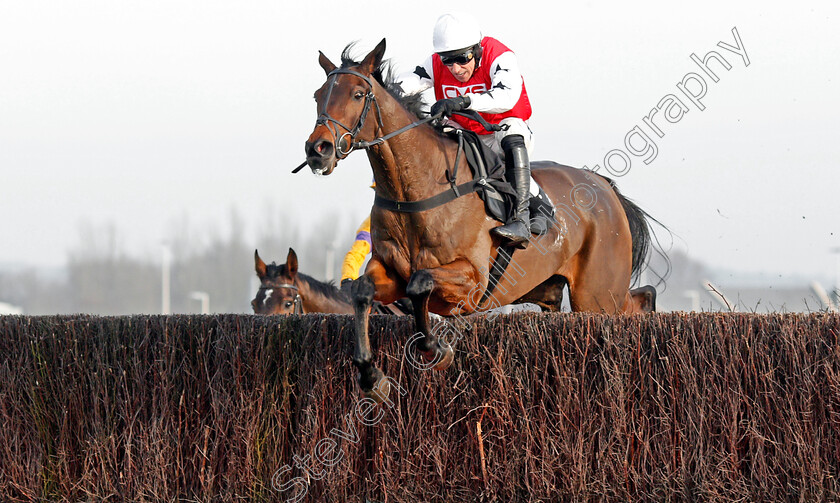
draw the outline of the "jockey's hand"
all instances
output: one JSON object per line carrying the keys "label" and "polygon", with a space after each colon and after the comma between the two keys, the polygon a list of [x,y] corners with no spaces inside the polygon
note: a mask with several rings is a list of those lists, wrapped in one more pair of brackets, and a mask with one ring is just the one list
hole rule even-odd
{"label": "jockey's hand", "polygon": [[430,109],[431,116],[436,117],[441,115],[449,117],[455,112],[464,110],[468,108],[470,104],[470,100],[469,96],[458,96],[458,97],[442,99],[435,102]]}
{"label": "jockey's hand", "polygon": [[350,287],[353,281],[353,280],[349,278],[344,278],[340,283],[340,291],[347,294],[348,295],[350,295]]}

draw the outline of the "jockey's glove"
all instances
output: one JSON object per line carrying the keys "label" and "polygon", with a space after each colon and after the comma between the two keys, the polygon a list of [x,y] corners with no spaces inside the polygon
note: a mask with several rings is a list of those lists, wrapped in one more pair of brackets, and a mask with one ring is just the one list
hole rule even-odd
{"label": "jockey's glove", "polygon": [[345,293],[350,296],[350,287],[352,283],[355,280],[348,278],[346,278],[340,281],[340,291]]}
{"label": "jockey's glove", "polygon": [[436,117],[442,115],[449,117],[455,112],[466,110],[470,104],[470,100],[469,96],[458,96],[458,97],[442,99],[435,102],[430,109],[431,116]]}

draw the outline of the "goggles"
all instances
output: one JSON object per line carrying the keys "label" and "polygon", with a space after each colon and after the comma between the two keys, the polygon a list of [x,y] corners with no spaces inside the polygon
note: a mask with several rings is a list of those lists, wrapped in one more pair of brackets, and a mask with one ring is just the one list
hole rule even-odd
{"label": "goggles", "polygon": [[475,51],[471,48],[459,54],[445,54],[447,55],[440,54],[441,62],[446,66],[452,66],[456,64],[463,66],[467,64],[474,59],[475,55]]}

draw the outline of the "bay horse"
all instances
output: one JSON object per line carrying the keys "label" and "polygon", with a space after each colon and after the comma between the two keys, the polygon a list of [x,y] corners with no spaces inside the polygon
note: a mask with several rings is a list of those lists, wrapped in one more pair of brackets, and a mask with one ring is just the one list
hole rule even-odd
{"label": "bay horse", "polygon": [[[313,313],[354,314],[354,309],[349,297],[335,286],[332,282],[322,282],[298,271],[298,259],[295,251],[290,247],[285,263],[278,265],[273,262],[267,265],[255,249],[255,270],[261,285],[251,304],[255,314],[269,315],[278,314],[302,314]],[[374,313],[400,316],[411,314],[410,305],[402,301],[397,304],[383,305],[377,302],[374,306]]]}
{"label": "bay horse", "polygon": [[277,265],[273,262],[267,266],[255,249],[255,271],[261,283],[256,296],[251,303],[255,314],[294,314],[319,313],[353,314],[354,310],[349,298],[331,283],[322,282],[298,271],[298,259],[295,251],[290,247],[284,264]]}
{"label": "bay horse", "polygon": [[329,175],[354,148],[365,148],[375,179],[376,201],[371,213],[373,253],[364,274],[351,285],[356,337],[353,359],[362,393],[380,403],[388,394],[388,380],[374,363],[368,333],[369,310],[373,299],[386,303],[407,295],[413,303],[417,331],[423,338],[416,344],[431,369],[444,370],[454,361],[453,348],[429,329],[429,312],[452,317],[481,311],[492,305],[503,305],[525,300],[560,306],[557,297],[567,285],[572,310],[611,313],[630,313],[642,310],[656,290],[647,286],[635,299],[630,290],[631,278],[641,270],[651,240],[646,213],[619,193],[613,182],[594,173],[546,161],[532,163],[532,175],[558,209],[547,232],[532,239],[525,250],[516,250],[510,261],[516,271],[508,270],[488,297],[489,264],[499,256],[500,243],[489,231],[502,223],[488,216],[478,194],[458,192],[445,204],[414,212],[399,211],[400,206],[423,201],[472,182],[474,177],[459,149],[459,143],[442,134],[409,109],[408,99],[401,96],[384,62],[385,38],[359,62],[351,61],[346,47],[339,68],[320,51],[318,60],[328,79],[315,93],[318,117],[313,131],[305,143],[306,163],[315,174]]}

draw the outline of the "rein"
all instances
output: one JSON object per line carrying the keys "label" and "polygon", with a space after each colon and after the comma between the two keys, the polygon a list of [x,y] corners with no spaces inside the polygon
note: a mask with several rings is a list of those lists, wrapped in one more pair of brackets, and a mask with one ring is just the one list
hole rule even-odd
{"label": "rein", "polygon": [[[316,120],[316,125],[324,125],[333,135],[338,160],[344,159],[354,150],[360,148],[365,149],[383,143],[389,139],[409,130],[436,119],[438,117],[430,116],[410,124],[393,132],[369,141],[355,141],[358,134],[364,125],[372,104],[376,106],[378,126],[382,127],[381,111],[373,91],[373,84],[369,77],[353,70],[339,68],[329,72],[330,83],[321,113]],[[357,76],[367,83],[369,89],[365,96],[365,104],[356,126],[352,129],[330,116],[326,110],[338,74],[347,74]],[[344,151],[341,146],[342,142],[346,145],[345,136],[350,136],[349,150]],[[292,171],[293,174],[298,172],[308,163],[306,160]],[[337,128],[329,124],[331,123],[342,128],[347,132],[339,136]]]}
{"label": "rein", "polygon": [[[488,185],[487,180],[476,172],[474,179],[456,186],[456,179],[461,156],[464,151],[464,141],[462,130],[456,129],[455,131],[458,137],[458,148],[452,174],[446,169],[446,175],[451,189],[425,199],[417,201],[398,201],[389,199],[376,195],[374,201],[374,205],[386,210],[404,213],[416,213],[443,205],[460,197],[478,191],[479,187]],[[502,125],[490,124],[475,111],[470,110],[462,112],[454,112],[478,122],[489,131],[507,130],[509,125]],[[396,134],[420,123],[414,123],[396,132]],[[429,117],[432,119],[437,117]]]}
{"label": "rein", "polygon": [[[321,112],[316,121],[316,125],[323,125],[333,134],[337,161],[346,158],[354,149],[361,148],[366,149],[383,143],[389,139],[421,125],[442,117],[442,115],[434,115],[409,124],[392,132],[369,141],[356,141],[356,137],[363,127],[372,105],[376,106],[378,127],[383,127],[380,107],[373,92],[373,83],[369,77],[353,70],[340,68],[331,71],[328,75],[330,82]],[[487,179],[476,173],[474,179],[456,186],[456,179],[461,157],[464,152],[464,139],[461,130],[456,129],[458,144],[453,173],[446,169],[446,176],[451,188],[434,196],[418,201],[398,201],[385,198],[376,193],[373,205],[394,212],[411,213],[421,212],[445,204],[463,196],[477,191],[480,186],[488,186]],[[364,106],[355,127],[351,129],[327,113],[327,106],[339,74],[347,74],[357,76],[367,83],[369,89],[365,96]],[[515,250],[511,247],[503,249],[492,262],[490,280],[479,304],[483,304],[488,299],[509,264],[510,257]],[[488,131],[500,131],[509,129],[509,125],[490,124],[475,110],[467,110],[454,113],[476,121]],[[349,149],[345,151],[341,146],[347,136],[351,137]],[[304,161],[301,165],[294,169],[292,173],[300,171],[308,162]],[[344,134],[338,135],[338,125],[345,130]],[[296,309],[300,296],[296,295]]]}
{"label": "rein", "polygon": [[[380,107],[373,92],[373,82],[369,77],[353,70],[344,68],[336,68],[328,74],[329,84],[322,108],[315,125],[324,125],[333,135],[337,160],[344,159],[357,148],[367,149],[380,144],[398,135],[439,118],[439,116],[430,116],[407,125],[392,132],[369,141],[356,141],[356,137],[364,125],[371,108],[375,104],[379,128],[383,127]],[[377,194],[374,200],[374,205],[387,210],[405,213],[416,213],[440,206],[460,197],[475,192],[479,186],[487,186],[486,180],[478,176],[470,181],[459,185],[455,184],[459,162],[464,149],[462,135],[458,133],[458,146],[453,173],[446,172],[451,189],[420,201],[398,201],[385,198]],[[339,74],[353,75],[363,80],[370,87],[365,96],[364,106],[356,124],[352,129],[329,115],[326,109]],[[478,122],[489,131],[505,130],[510,126],[490,124],[475,111],[468,110],[456,113]],[[294,173],[299,171],[308,163],[305,161],[291,172]],[[347,145],[346,139],[349,135],[349,149],[343,150],[342,144]],[[346,132],[339,135],[338,127],[343,128]]]}
{"label": "rein", "polygon": [[450,174],[449,170],[446,171],[447,179],[450,185],[451,189],[425,199],[417,201],[398,201],[385,198],[376,193],[373,205],[387,210],[404,213],[415,213],[423,211],[439,206],[443,205],[460,197],[476,191],[479,186],[486,186],[487,182],[485,178],[478,176],[468,182],[458,185],[455,184],[461,156],[464,150],[463,141],[463,137],[459,130],[456,130],[458,134],[458,147],[454,167],[454,172]]}
{"label": "rein", "polygon": [[[340,159],[346,158],[352,151],[358,148],[366,149],[383,143],[389,139],[405,132],[409,130],[437,119],[435,116],[430,116],[412,123],[384,136],[376,138],[370,141],[361,141],[357,142],[353,141],[350,148]],[[323,119],[332,121],[348,130],[341,138],[349,134],[349,127],[347,128],[338,121],[331,118],[326,114],[323,114]],[[298,172],[308,164],[306,160],[292,171],[293,174]],[[372,93],[368,93],[377,107],[377,111],[379,114],[379,107]],[[324,124],[320,116],[315,124]],[[332,129],[327,126],[333,134],[334,138],[336,135]],[[352,134],[351,139],[355,139],[355,134]],[[381,116],[379,119],[381,126]],[[340,148],[337,145],[337,150]]]}
{"label": "rein", "polygon": [[[332,71],[327,75],[330,81],[326,97],[323,103],[322,110],[316,121],[316,125],[323,125],[331,131],[335,140],[337,159],[344,159],[360,144],[355,141],[357,135],[364,125],[372,105],[376,105],[377,119],[378,126],[382,127],[381,111],[373,91],[373,84],[369,77],[350,69],[339,68]],[[369,89],[365,96],[365,103],[356,125],[352,129],[329,115],[327,109],[331,95],[339,74],[349,74],[360,78],[367,83]],[[349,149],[343,150],[342,144],[347,145],[345,137],[349,136]],[[339,136],[337,126],[347,131]]]}
{"label": "rein", "polygon": [[[353,70],[339,68],[330,72],[328,76],[331,80],[322,111],[316,121],[316,125],[321,124],[330,129],[336,139],[336,149],[339,159],[344,159],[354,150],[358,148],[365,149],[383,143],[389,139],[421,125],[436,119],[436,116],[430,116],[410,124],[388,134],[369,141],[355,141],[359,132],[363,127],[372,104],[376,106],[378,127],[383,127],[380,107],[373,92],[373,83],[369,77]],[[352,130],[348,127],[332,117],[327,113],[326,108],[338,74],[347,74],[357,76],[367,83],[369,89],[365,96],[365,103],[356,125]],[[336,130],[327,125],[330,121],[348,131],[339,137]],[[348,134],[350,138],[350,149],[345,151],[341,149],[340,143]]]}

